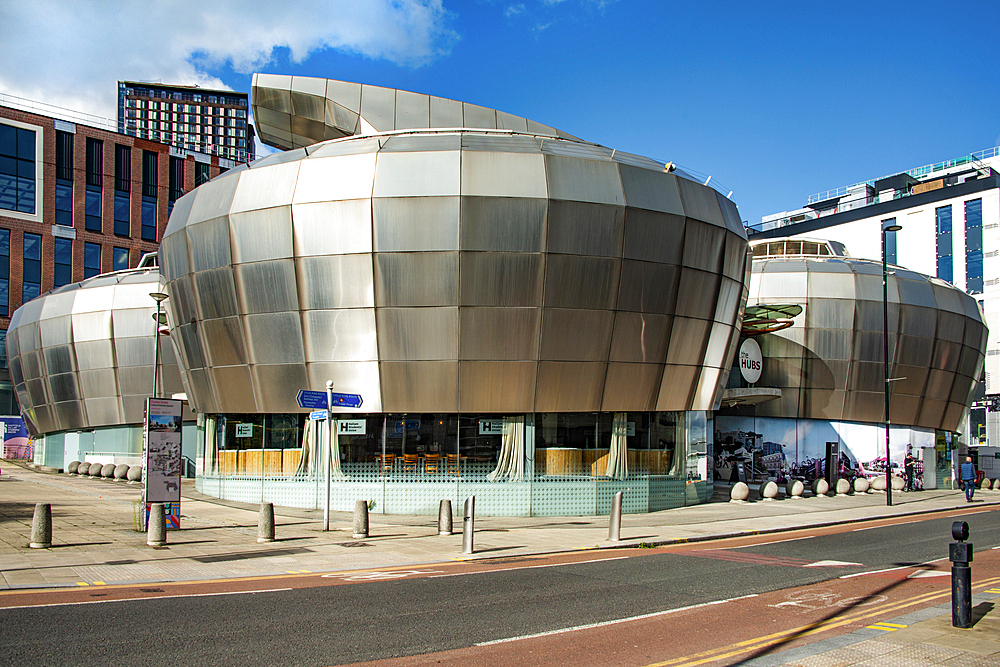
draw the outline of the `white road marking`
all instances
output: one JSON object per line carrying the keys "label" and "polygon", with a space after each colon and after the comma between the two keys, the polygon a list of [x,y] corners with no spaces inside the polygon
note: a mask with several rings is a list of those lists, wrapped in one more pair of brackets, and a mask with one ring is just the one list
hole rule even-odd
{"label": "white road marking", "polygon": [[950,572],[945,571],[929,570],[918,570],[912,574],[907,577],[908,579],[921,578],[935,577],[950,576]]}
{"label": "white road marking", "polygon": [[901,523],[884,524],[880,525],[854,529],[852,532],[857,532],[879,528],[891,527],[921,522],[923,520],[912,520],[914,521],[899,522]]}
{"label": "white road marking", "polygon": [[[444,574],[437,574],[427,578],[441,578],[494,573],[517,570],[536,569],[567,566],[572,565],[605,562],[627,559],[630,557],[624,556],[617,557],[562,563],[556,563],[496,569]],[[476,561],[467,561],[471,563]]]}
{"label": "white road marking", "polygon": [[46,607],[72,606],[124,602],[137,602],[154,600],[222,596],[291,591],[291,587],[275,589],[240,591],[235,591],[212,593],[186,594],[157,596],[133,598],[94,600],[76,602],[54,603],[0,607],[0,611],[19,609],[29,609]]}
{"label": "white road marking", "polygon": [[805,565],[804,567],[830,567],[853,566],[862,566],[862,563],[838,561],[834,560],[822,560]]}
{"label": "white road marking", "polygon": [[749,548],[773,544],[809,539],[813,539],[816,535],[810,535],[808,536],[798,537],[772,541],[739,546],[731,547],[727,547],[727,549],[736,549]]}
{"label": "white road marking", "polygon": [[749,595],[687,606],[679,608],[608,621],[577,626],[544,632],[478,643],[474,646],[486,646],[554,635],[577,631],[602,627],[634,621],[657,617],[694,609],[717,605],[739,600],[757,597],[757,593]]}

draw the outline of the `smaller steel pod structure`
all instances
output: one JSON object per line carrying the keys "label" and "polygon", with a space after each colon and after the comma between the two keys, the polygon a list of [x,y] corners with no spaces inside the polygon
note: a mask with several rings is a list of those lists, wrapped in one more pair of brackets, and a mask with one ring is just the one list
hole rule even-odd
{"label": "smaller steel pod structure", "polygon": [[[145,401],[153,392],[157,307],[149,293],[162,292],[165,286],[155,265],[100,275],[50,291],[24,304],[13,313],[6,340],[10,372],[22,413],[29,431],[36,435],[143,423]],[[167,396],[184,391],[172,347],[165,335],[160,341],[162,394]]]}
{"label": "smaller steel pod structure", "polygon": [[[757,386],[780,388],[781,398],[756,405],[756,416],[856,422],[884,422],[885,351],[882,262],[849,257],[840,244],[799,239],[770,239],[752,245],[753,259],[748,306],[763,304],[797,304],[803,308],[792,327],[757,336],[766,363]],[[893,425],[961,432],[970,399],[983,368],[988,333],[980,307],[972,296],[941,280],[892,265],[887,277],[890,398],[890,414]]]}

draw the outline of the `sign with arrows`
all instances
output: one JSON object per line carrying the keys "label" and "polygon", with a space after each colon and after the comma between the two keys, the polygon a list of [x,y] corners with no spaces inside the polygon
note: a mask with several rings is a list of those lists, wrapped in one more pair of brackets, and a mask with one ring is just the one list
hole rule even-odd
{"label": "sign with arrows", "polygon": [[[301,408],[313,410],[325,410],[327,407],[327,393],[323,391],[305,390],[300,390],[297,394],[296,399],[297,403]],[[361,395],[356,394],[332,393],[332,407],[360,408],[363,402]]]}

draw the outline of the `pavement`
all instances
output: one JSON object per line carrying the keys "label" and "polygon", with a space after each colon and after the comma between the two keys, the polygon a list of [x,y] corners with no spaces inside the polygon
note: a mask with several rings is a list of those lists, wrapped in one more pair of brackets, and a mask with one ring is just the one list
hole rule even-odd
{"label": "pavement", "polygon": [[[5,460],[0,477],[0,590],[228,579],[286,574],[395,568],[475,558],[503,558],[590,549],[651,546],[802,529],[969,507],[961,490],[930,490],[893,494],[893,506],[887,507],[884,493],[733,503],[722,501],[646,514],[622,516],[620,542],[608,542],[608,517],[475,517],[475,555],[462,555],[461,515],[454,518],[455,534],[438,536],[437,516],[369,515],[370,537],[353,539],[353,513],[330,512],[330,531],[323,531],[323,511],[275,507],[275,542],[257,543],[258,505],[219,500],[196,492],[192,479],[182,483],[181,531],[168,531],[166,547],[147,547],[145,533],[138,531],[141,485],[33,470],[21,463]],[[1000,665],[1000,605],[992,601],[1000,595],[999,587],[974,596],[974,628],[961,630],[951,627],[950,604],[918,611],[891,621],[896,625],[865,629],[742,663],[756,667],[798,666],[827,667],[854,665]],[[51,549],[29,549],[34,504],[50,502],[53,528]],[[975,494],[978,507],[1000,504],[1000,491],[980,490]]]}

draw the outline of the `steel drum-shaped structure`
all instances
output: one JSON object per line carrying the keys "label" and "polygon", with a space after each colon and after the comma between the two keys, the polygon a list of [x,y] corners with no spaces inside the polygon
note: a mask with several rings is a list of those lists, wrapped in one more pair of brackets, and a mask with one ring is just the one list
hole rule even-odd
{"label": "steel drum-shaped structure", "polygon": [[[39,434],[143,423],[145,400],[153,391],[156,321],[156,302],[149,296],[166,288],[156,266],[99,275],[49,292],[28,302],[16,310],[12,316],[6,340],[11,376],[26,425],[33,434]],[[172,347],[165,336],[161,341],[162,395],[184,392]]]}
{"label": "steel drum-shaped structure", "polygon": [[161,247],[161,266],[171,298],[167,303],[193,406],[199,412],[286,412],[296,410],[295,392],[333,380],[338,390],[363,394],[363,412],[538,412],[710,410],[726,378],[736,340],[747,265],[747,241],[735,204],[708,187],[664,170],[664,164],[580,141],[513,131],[427,129],[398,131],[334,140],[272,156],[211,181],[177,201]]}
{"label": "steel drum-shaped structure", "polygon": [[[758,385],[781,388],[781,398],[756,405],[757,417],[783,417],[858,422],[884,422],[884,382],[885,384],[882,263],[832,254],[810,256],[802,252],[803,245],[824,246],[799,239],[772,239],[755,245],[748,307],[757,304],[798,304],[804,308],[792,327],[757,337],[766,362]],[[891,381],[890,417],[893,424],[959,432],[984,363],[987,332],[981,309],[973,297],[943,280],[893,266],[887,278],[888,302],[889,370]]]}

